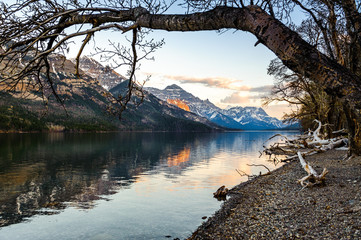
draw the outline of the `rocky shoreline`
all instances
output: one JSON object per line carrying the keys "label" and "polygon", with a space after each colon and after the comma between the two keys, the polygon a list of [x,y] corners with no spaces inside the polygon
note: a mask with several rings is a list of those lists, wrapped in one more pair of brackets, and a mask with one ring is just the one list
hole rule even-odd
{"label": "rocky shoreline", "polygon": [[307,175],[298,161],[289,163],[273,171],[270,175],[262,176],[241,184],[231,189],[230,197],[215,214],[200,226],[189,239],[361,239],[361,157],[355,157],[348,160],[342,160],[347,155],[345,151],[330,150],[326,152],[306,157],[306,159],[315,169],[319,173],[326,167],[329,171],[324,184],[303,189],[296,181]]}

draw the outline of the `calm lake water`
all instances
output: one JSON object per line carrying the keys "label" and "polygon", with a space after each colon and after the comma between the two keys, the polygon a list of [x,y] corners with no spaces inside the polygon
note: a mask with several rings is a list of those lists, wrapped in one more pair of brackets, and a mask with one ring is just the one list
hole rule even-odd
{"label": "calm lake water", "polygon": [[[231,132],[227,133],[178,134],[174,133],[118,133],[76,134],[57,133],[51,134],[0,134],[0,240],[33,239],[160,239],[187,238],[202,222],[202,216],[210,216],[220,207],[221,202],[214,198],[212,193],[223,184],[230,188],[248,179],[239,175],[234,169],[239,169],[249,174],[255,174],[267,171],[262,167],[249,166],[246,164],[264,164],[271,168],[275,168],[274,164],[266,161],[264,157],[259,158],[263,143],[277,132]],[[294,132],[282,132],[286,135],[294,135]]]}

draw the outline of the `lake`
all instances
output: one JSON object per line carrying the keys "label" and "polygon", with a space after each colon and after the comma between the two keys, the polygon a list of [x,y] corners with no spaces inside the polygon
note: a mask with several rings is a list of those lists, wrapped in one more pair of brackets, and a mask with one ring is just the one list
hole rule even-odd
{"label": "lake", "polygon": [[[278,132],[265,131],[260,132],[194,133],[94,133],[0,134],[0,240],[33,239],[162,239],[187,238],[204,221],[201,217],[209,217],[220,208],[221,202],[214,198],[212,193],[224,184],[228,189],[248,179],[241,177],[235,169],[241,170],[249,174],[257,174],[268,171],[263,167],[246,165],[249,164],[263,164],[272,169],[277,167],[265,157],[259,157],[264,142]],[[281,132],[285,135],[294,135],[296,132]]]}

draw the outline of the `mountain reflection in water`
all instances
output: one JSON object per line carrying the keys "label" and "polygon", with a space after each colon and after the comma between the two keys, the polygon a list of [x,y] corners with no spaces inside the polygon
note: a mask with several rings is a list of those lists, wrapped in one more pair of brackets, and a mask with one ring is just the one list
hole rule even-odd
{"label": "mountain reflection in water", "polygon": [[[214,212],[219,204],[211,195],[205,197],[203,192],[196,189],[207,189],[207,195],[222,185],[231,187],[247,179],[241,179],[234,169],[238,168],[247,173],[257,173],[266,169],[247,166],[247,163],[261,163],[273,168],[273,164],[258,158],[263,143],[276,132],[244,132],[240,133],[215,133],[193,134],[161,133],[124,133],[70,134],[62,133],[40,134],[0,134],[0,228],[0,237],[7,227],[16,223],[32,221],[32,216],[49,215],[59,214],[69,208],[82,209],[88,211],[107,201],[115,202],[118,197],[126,198],[129,202],[127,206],[132,206],[132,201],[138,201],[119,194],[128,189],[133,189],[136,196],[147,199],[148,202],[153,202],[153,198],[158,198],[170,192],[181,191],[184,197],[204,199],[209,199]],[[201,211],[201,207],[197,205],[191,206],[189,202],[183,207],[190,211]],[[174,206],[165,204],[167,200],[162,200],[164,205],[162,209],[170,215]],[[144,229],[144,235],[126,235],[132,239],[144,237],[151,239]],[[188,235],[200,223],[198,218],[191,230],[187,225]],[[144,217],[145,205],[139,204],[142,209],[139,214]],[[177,209],[178,221],[183,221]],[[138,214],[133,209],[131,214]],[[184,236],[184,232],[176,237]],[[173,232],[177,233],[176,228]],[[120,219],[111,219],[116,221]]]}

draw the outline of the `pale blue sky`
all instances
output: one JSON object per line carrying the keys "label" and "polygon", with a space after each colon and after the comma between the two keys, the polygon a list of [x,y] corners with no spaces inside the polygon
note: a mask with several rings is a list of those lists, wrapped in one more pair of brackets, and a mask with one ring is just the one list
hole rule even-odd
{"label": "pale blue sky", "polygon": [[[255,37],[250,34],[238,31],[236,32],[230,30],[222,34],[212,31],[195,32],[187,33],[157,31],[155,34],[164,37],[166,42],[165,46],[156,53],[154,62],[144,63],[141,70],[146,73],[152,73],[152,78],[148,85],[152,84],[160,87],[164,87],[170,82],[178,84],[199,97],[203,99],[209,98],[214,103],[220,105],[222,100],[239,91],[239,96],[248,96],[248,90],[252,88],[265,86],[273,84],[273,78],[267,75],[267,67],[271,59],[276,58],[273,53],[261,45],[254,47],[256,41]],[[228,105],[228,103],[224,103],[221,105]]]}

